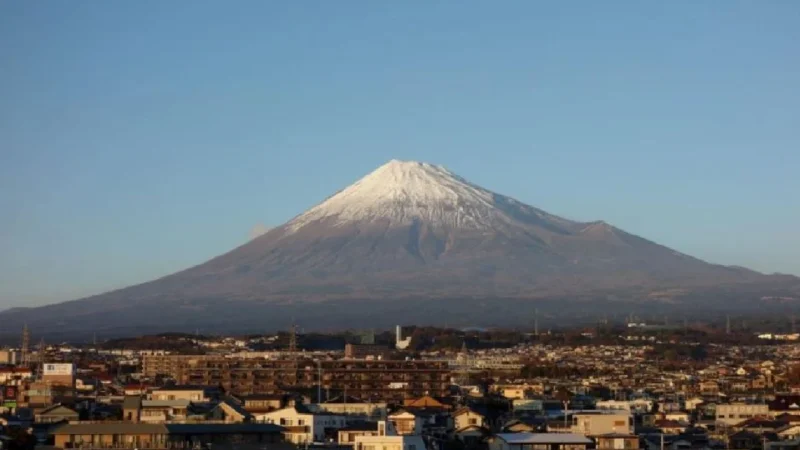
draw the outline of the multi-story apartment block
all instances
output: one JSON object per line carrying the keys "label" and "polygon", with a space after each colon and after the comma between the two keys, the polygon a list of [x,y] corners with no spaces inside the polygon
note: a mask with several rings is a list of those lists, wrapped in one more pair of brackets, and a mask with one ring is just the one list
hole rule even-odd
{"label": "multi-story apartment block", "polygon": [[[191,357],[165,355],[145,357],[151,374],[169,375],[180,383],[190,385],[221,386],[228,392],[235,394],[255,394],[274,393],[289,389],[318,389],[326,392],[343,393],[369,401],[395,400],[426,395],[445,396],[450,380],[450,371],[446,361],[421,360],[417,361],[393,360],[325,360],[317,361],[308,359],[286,360],[241,359],[212,356],[195,356]],[[168,362],[163,361],[176,358]]]}

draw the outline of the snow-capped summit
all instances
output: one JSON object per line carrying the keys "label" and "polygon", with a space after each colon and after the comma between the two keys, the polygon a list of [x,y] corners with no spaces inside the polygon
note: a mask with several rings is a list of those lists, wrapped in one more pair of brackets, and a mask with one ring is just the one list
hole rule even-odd
{"label": "snow-capped summit", "polygon": [[[328,219],[335,225],[381,221],[391,227],[403,226],[420,221],[432,226],[445,226],[466,229],[488,229],[510,223],[520,218],[520,211],[510,212],[505,210],[512,206],[525,207],[520,203],[470,183],[441,166],[422,162],[391,160],[348,187],[291,221],[286,227],[293,232],[311,223]],[[522,214],[534,212],[542,216],[547,213],[529,207]],[[556,220],[565,221],[552,216]]]}

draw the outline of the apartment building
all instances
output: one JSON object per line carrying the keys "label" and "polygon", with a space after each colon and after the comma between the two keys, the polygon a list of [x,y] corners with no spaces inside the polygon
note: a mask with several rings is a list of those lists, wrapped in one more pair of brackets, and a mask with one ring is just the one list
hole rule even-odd
{"label": "apartment building", "polygon": [[[366,401],[400,401],[406,398],[428,395],[446,396],[450,378],[450,371],[446,361],[364,360],[275,360],[241,359],[210,356],[196,356],[187,358],[182,356],[165,355],[148,357],[151,367],[170,368],[170,373],[165,373],[183,384],[213,386],[221,386],[228,392],[235,394],[267,394],[280,392],[289,389],[304,389],[320,387],[324,391],[343,392]],[[176,357],[174,362],[155,362],[155,360],[165,360]]]}

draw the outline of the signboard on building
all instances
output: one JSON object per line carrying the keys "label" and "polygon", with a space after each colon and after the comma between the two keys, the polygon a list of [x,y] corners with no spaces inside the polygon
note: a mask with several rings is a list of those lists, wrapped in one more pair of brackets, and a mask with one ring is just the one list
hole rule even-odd
{"label": "signboard on building", "polygon": [[2,399],[8,401],[12,400],[16,402],[17,396],[17,387],[15,386],[5,386],[2,390]]}
{"label": "signboard on building", "polygon": [[73,364],[69,363],[48,363],[44,365],[43,375],[48,376],[72,376],[74,372]]}
{"label": "signboard on building", "polygon": [[541,400],[533,399],[516,399],[512,401],[514,411],[543,411],[543,404]]}

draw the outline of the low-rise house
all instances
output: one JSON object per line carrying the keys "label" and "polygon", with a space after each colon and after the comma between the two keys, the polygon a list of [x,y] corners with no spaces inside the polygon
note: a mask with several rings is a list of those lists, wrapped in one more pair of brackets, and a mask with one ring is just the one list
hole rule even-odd
{"label": "low-rise house", "polygon": [[686,410],[691,412],[696,410],[698,406],[704,403],[704,399],[700,397],[691,397],[693,398],[686,399],[684,403],[685,407]]}
{"label": "low-rise house", "polygon": [[212,420],[222,421],[228,423],[236,423],[249,422],[254,420],[254,416],[250,412],[243,408],[242,404],[238,401],[234,399],[225,399],[213,407],[207,416]]}
{"label": "low-rise house", "polygon": [[19,367],[0,367],[0,385],[18,386],[22,384],[23,381],[28,380],[32,378],[32,373],[31,369]]}
{"label": "low-rise house", "polygon": [[350,420],[370,420],[374,421],[385,420],[387,417],[387,404],[384,402],[365,402],[357,398],[341,396],[322,403],[309,405],[309,409],[313,411],[324,412],[346,416]]}
{"label": "low-rise house", "polygon": [[469,425],[467,427],[456,429],[454,435],[457,439],[463,443],[466,449],[475,449],[480,448],[487,438],[487,437],[491,435],[491,431],[483,426]]}
{"label": "low-rise house", "polygon": [[689,424],[690,420],[690,416],[688,413],[680,411],[674,411],[676,412],[671,412],[664,414],[664,419],[669,420],[675,421],[685,425]]}
{"label": "low-rise house", "polygon": [[597,450],[640,450],[640,441],[638,436],[633,434],[612,433],[610,434],[602,435],[595,437],[596,445]]}
{"label": "low-rise house", "polygon": [[457,431],[469,427],[489,428],[487,422],[485,415],[473,408],[467,407],[461,407],[452,414],[455,424],[455,428]]}
{"label": "low-rise house", "polygon": [[220,393],[219,388],[204,386],[185,386],[181,385],[155,390],[148,396],[150,400],[168,401],[179,400],[186,400],[192,402],[210,402],[216,400],[220,397]]}
{"label": "low-rise house", "polygon": [[256,421],[263,423],[269,423],[279,425],[285,429],[284,433],[287,441],[296,444],[306,444],[324,441],[328,432],[333,432],[346,426],[346,420],[344,416],[322,413],[315,413],[300,405],[296,404],[278,410],[254,415]]}
{"label": "low-rise house", "polygon": [[633,417],[630,413],[623,411],[582,411],[569,414],[566,427],[562,427],[560,423],[556,422],[548,425],[548,431],[564,432],[589,436],[594,436],[613,433],[621,433],[628,434],[633,433]]}
{"label": "low-rise house", "polygon": [[353,444],[354,450],[425,450],[426,447],[421,435],[414,434],[402,435],[398,434],[390,421],[379,421],[377,424],[377,434],[357,436]]}
{"label": "low-rise house", "polygon": [[674,435],[683,433],[687,429],[687,425],[673,420],[665,419],[661,419],[654,422],[653,426],[659,429],[664,434],[669,434]]}
{"label": "low-rise house", "polygon": [[72,409],[60,404],[56,404],[38,412],[35,415],[35,423],[45,423],[47,424],[56,423],[67,421],[75,421],[79,420],[79,413]]}
{"label": "low-rise house", "polygon": [[74,422],[57,426],[49,432],[54,438],[54,446],[64,448],[70,448],[90,446],[97,448],[166,448],[172,445],[181,444],[189,448],[206,444],[236,445],[249,444],[277,444],[283,442],[282,427],[270,424],[162,424],[119,422]]}
{"label": "low-rise house", "polygon": [[352,422],[343,428],[338,430],[337,442],[341,445],[354,445],[358,437],[371,436],[378,436],[378,422],[372,422],[363,421],[359,422]]}
{"label": "low-rise house", "polygon": [[424,419],[422,416],[407,410],[400,410],[388,416],[388,420],[391,424],[394,430],[397,435],[406,435],[421,434],[424,426]]}
{"label": "low-rise house", "polygon": [[188,400],[182,399],[177,400],[143,400],[141,404],[140,419],[141,422],[160,423],[167,421],[175,421],[186,420],[192,403]]}
{"label": "low-rise house", "polygon": [[800,438],[800,423],[789,423],[780,428],[775,431],[779,438],[783,440],[792,440]]}
{"label": "low-rise house", "polygon": [[448,411],[452,409],[453,406],[443,401],[430,396],[425,396],[418,398],[405,399],[403,403],[403,409],[415,409],[438,410]]}
{"label": "low-rise house", "polygon": [[590,448],[594,445],[594,441],[581,434],[561,433],[500,433],[489,439],[489,450],[586,450]]}
{"label": "low-rise house", "polygon": [[286,406],[286,396],[281,394],[263,394],[259,395],[255,395],[237,396],[236,398],[242,402],[243,408],[253,414],[264,413],[280,409]]}

